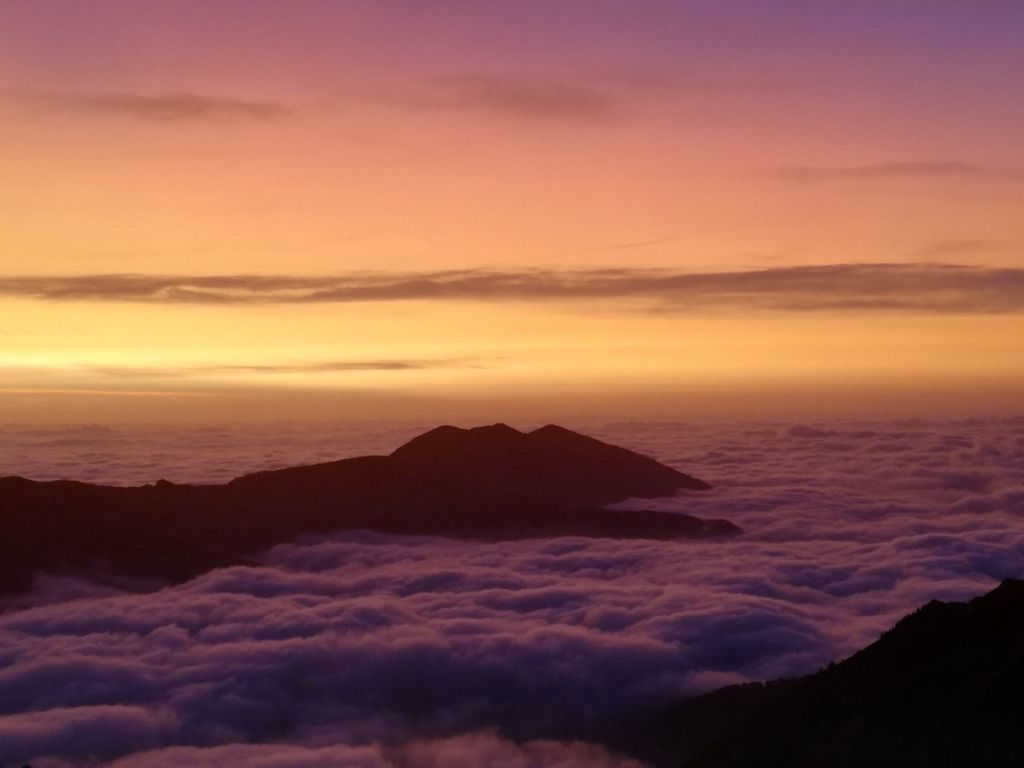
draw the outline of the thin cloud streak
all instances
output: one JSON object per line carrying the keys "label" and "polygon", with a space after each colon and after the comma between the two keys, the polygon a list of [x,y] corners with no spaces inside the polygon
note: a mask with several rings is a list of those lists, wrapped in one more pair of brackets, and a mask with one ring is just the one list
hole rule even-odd
{"label": "thin cloud streak", "polygon": [[433,77],[399,87],[376,89],[350,97],[345,104],[349,108],[363,104],[376,104],[397,109],[418,112],[442,112],[491,114],[514,119],[535,120],[540,119],[601,122],[615,116],[622,105],[623,96],[613,88],[570,80],[512,74],[481,72],[469,72]]}
{"label": "thin cloud streak", "polygon": [[669,70],[633,69],[579,75],[575,77],[556,77],[533,74],[471,71],[432,77],[398,88],[380,88],[352,98],[348,107],[363,101],[414,111],[485,113],[521,120],[559,120],[597,123],[624,116],[635,106],[645,101],[662,101],[667,99],[731,93],[751,87],[750,83],[689,75]]}
{"label": "thin cloud streak", "polygon": [[275,101],[211,96],[185,92],[153,95],[128,92],[47,92],[33,91],[19,93],[16,98],[23,107],[34,114],[57,116],[71,114],[90,116],[120,118],[169,123],[201,121],[246,122],[266,122],[293,117],[293,110],[285,104]]}
{"label": "thin cloud streak", "polygon": [[408,360],[397,359],[332,361],[303,363],[211,365],[180,366],[155,368],[125,367],[89,367],[83,370],[110,377],[126,379],[164,377],[182,377],[198,375],[223,374],[322,374],[373,371],[417,371],[444,368],[479,368],[484,367],[479,363],[463,359]]}
{"label": "thin cloud streak", "polygon": [[604,119],[615,113],[616,101],[613,95],[598,88],[566,82],[528,79],[504,76],[476,74],[438,79],[434,83],[442,92],[450,107],[466,110],[490,111],[532,118],[542,117],[584,119]]}
{"label": "thin cloud streak", "polygon": [[[357,112],[376,105],[409,111],[490,114],[513,119],[585,122],[602,122],[622,115],[636,99],[660,99],[682,94],[713,94],[748,88],[750,84],[684,75],[673,71],[640,69],[570,77],[555,77],[509,72],[468,71],[430,77],[389,87],[381,86],[346,94],[340,101],[347,112]],[[118,118],[167,123],[202,121],[245,122],[266,122],[294,117],[297,110],[291,105],[275,100],[209,95],[194,92],[144,93],[125,91],[55,91],[22,89],[0,92],[19,108],[35,116],[60,117],[71,115]]]}
{"label": "thin cloud streak", "polygon": [[963,314],[1020,312],[1024,307],[1024,269],[979,267],[929,263],[904,264],[882,263],[783,267],[740,272],[690,273],[640,269],[555,270],[460,270],[425,272],[359,273],[331,276],[226,275],[222,276],[87,275],[59,277],[27,276],[0,279],[0,297],[58,301],[95,301],[164,304],[244,305],[420,301],[502,301],[537,302],[596,300],[638,303],[650,311],[692,312],[721,310],[934,312]]}
{"label": "thin cloud streak", "polygon": [[900,161],[884,163],[843,166],[788,165],[772,169],[771,175],[781,180],[805,184],[859,181],[960,179],[965,180],[985,180],[1023,183],[1024,179],[1024,169],[1008,167],[989,166],[958,161]]}
{"label": "thin cloud streak", "polygon": [[1013,245],[1009,241],[981,238],[962,238],[941,240],[928,244],[920,250],[920,254],[933,258],[952,257],[965,255],[969,256],[974,254],[998,252],[1007,250]]}
{"label": "thin cloud streak", "polygon": [[122,389],[110,390],[86,388],[67,388],[57,387],[53,388],[37,387],[0,387],[0,396],[7,395],[85,396],[108,397],[139,397],[148,398],[152,397],[169,399],[186,398],[205,398],[217,396],[213,393],[199,392],[185,392],[177,390],[126,390]]}
{"label": "thin cloud streak", "polygon": [[752,82],[725,80],[661,69],[627,69],[556,76],[533,73],[470,71],[458,72],[385,85],[380,84],[348,93],[343,100],[344,110],[351,112],[374,105],[403,112],[439,115],[488,116],[506,120],[539,123],[601,124],[629,117],[645,104],[681,98],[698,98],[739,92],[755,87]]}

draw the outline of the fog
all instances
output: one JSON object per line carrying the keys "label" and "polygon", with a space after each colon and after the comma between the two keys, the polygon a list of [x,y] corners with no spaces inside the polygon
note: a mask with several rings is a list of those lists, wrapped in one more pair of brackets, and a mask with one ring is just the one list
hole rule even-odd
{"label": "fog", "polygon": [[[258,565],[217,570],[181,585],[146,593],[124,592],[67,578],[41,577],[34,593],[8,601],[0,620],[0,764],[28,760],[43,768],[112,762],[119,766],[234,765],[338,765],[425,768],[636,765],[593,744],[610,727],[684,696],[730,683],[808,673],[873,641],[899,617],[930,599],[961,599],[986,591],[1002,578],[1020,575],[1024,554],[1024,419],[996,421],[803,424],[594,424],[583,431],[658,458],[714,484],[714,491],[632,504],[730,519],[745,530],[732,539],[666,542],[571,538],[493,543],[350,532],[281,545],[264,554]],[[7,427],[0,473],[127,482],[224,480],[243,471],[393,449],[420,425],[272,425],[185,430]]]}

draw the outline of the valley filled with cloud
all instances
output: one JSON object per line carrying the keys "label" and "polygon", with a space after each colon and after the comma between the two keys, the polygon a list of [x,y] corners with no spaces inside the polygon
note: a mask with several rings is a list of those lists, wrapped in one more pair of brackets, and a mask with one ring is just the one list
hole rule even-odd
{"label": "valley filled with cloud", "polygon": [[[728,539],[658,541],[570,538],[483,542],[351,532],[277,546],[251,565],[216,570],[178,586],[143,590],[45,576],[31,594],[8,598],[0,618],[0,764],[30,760],[39,768],[112,762],[119,766],[343,764],[369,767],[458,768],[465,766],[636,766],[598,745],[612,730],[685,696],[731,683],[807,674],[872,642],[898,618],[931,599],[962,599],[985,592],[1005,577],[1019,577],[1024,551],[1024,418],[1006,420],[732,424],[628,423],[582,426],[582,432],[639,451],[712,483],[714,490],[622,505],[731,519],[744,533]],[[391,450],[423,428],[417,424],[291,424],[201,428],[55,428],[6,425],[0,466],[36,480],[62,477],[99,482],[220,482],[247,471]]]}

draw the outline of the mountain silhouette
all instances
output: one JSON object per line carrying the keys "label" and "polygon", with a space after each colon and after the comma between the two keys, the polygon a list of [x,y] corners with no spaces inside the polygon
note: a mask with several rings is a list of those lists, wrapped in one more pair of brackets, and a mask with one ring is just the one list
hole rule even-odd
{"label": "mountain silhouette", "polygon": [[966,603],[931,602],[905,618],[873,644],[845,660],[810,676],[788,681],[728,687],[678,704],[642,727],[628,733],[617,745],[666,768],[962,768],[966,766],[1018,768],[1024,761],[1024,581],[1007,580],[989,593]]}
{"label": "mountain silhouette", "polygon": [[183,580],[214,567],[243,562],[247,556],[301,535],[357,528],[392,533],[499,539],[571,535],[654,539],[730,534],[739,531],[732,523],[664,512],[610,510],[604,506],[628,498],[652,498],[672,495],[681,489],[705,490],[705,483],[644,456],[552,425],[527,433],[500,424],[467,430],[445,425],[420,435],[386,456],[368,456],[246,475],[223,485],[178,485],[163,481],[140,487],[110,487],[70,481],[36,482],[18,477],[0,478],[0,591],[13,592],[29,588],[34,572],[83,573],[114,579]]}

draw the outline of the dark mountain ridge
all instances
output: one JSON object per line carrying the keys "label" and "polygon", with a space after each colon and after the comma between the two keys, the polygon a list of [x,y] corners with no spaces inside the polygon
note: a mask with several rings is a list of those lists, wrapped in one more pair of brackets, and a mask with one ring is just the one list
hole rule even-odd
{"label": "dark mountain ridge", "polygon": [[551,425],[525,434],[502,424],[466,430],[445,425],[419,436],[386,456],[368,456],[246,475],[223,485],[177,485],[164,481],[141,487],[109,487],[70,481],[37,482],[18,477],[0,478],[0,593],[27,589],[35,572],[81,573],[138,579],[183,580],[214,567],[241,562],[252,554],[301,535],[357,528],[386,532],[491,539],[568,535],[663,539],[736,533],[738,529],[726,521],[709,521],[667,512],[609,510],[604,506],[628,498],[657,498],[671,495],[682,489],[705,490],[709,485],[642,455]]}
{"label": "dark mountain ridge", "polygon": [[930,602],[896,624],[876,642],[847,659],[811,675],[793,680],[729,687],[680,703],[641,727],[633,728],[616,745],[662,766],[682,768],[960,768],[964,766],[1017,767],[1024,764],[1024,581],[1007,580],[994,590],[967,603]]}

